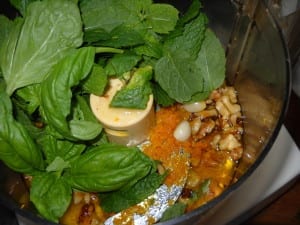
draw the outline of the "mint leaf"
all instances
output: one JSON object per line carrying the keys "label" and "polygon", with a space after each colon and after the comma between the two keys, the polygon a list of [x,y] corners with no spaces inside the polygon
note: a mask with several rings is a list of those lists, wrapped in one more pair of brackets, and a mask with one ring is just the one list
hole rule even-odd
{"label": "mint leaf", "polygon": [[179,13],[177,9],[171,5],[166,4],[162,4],[156,3],[158,4],[152,4],[149,9],[146,19],[146,21],[150,26],[153,30],[155,32],[164,34],[168,33],[174,29],[178,19],[178,15]]}
{"label": "mint leaf", "polygon": [[91,94],[91,93],[95,95],[102,95],[104,91],[108,81],[107,76],[103,67],[97,64],[94,64],[94,65],[91,72],[86,79],[82,82],[83,88],[84,91]]}
{"label": "mint leaf", "polygon": [[202,7],[202,3],[198,0],[192,0],[192,2],[189,6],[187,11],[185,12],[184,13],[182,17],[180,17],[180,19],[178,23],[181,25],[185,24],[198,16]]}
{"label": "mint leaf", "polygon": [[209,187],[211,183],[210,179],[207,179],[203,181],[199,188],[200,189],[195,190],[192,192],[192,196],[190,200],[191,201],[196,201],[203,196],[203,195],[208,193],[209,189]]}
{"label": "mint leaf", "polygon": [[157,81],[164,91],[166,91],[169,97],[181,103],[202,100],[208,96],[210,92],[221,85],[225,78],[225,53],[220,42],[212,31],[206,29],[207,19],[205,15],[201,13],[196,19],[185,25],[183,33],[181,35],[166,39],[164,56],[158,60],[155,66],[155,80]]}
{"label": "mint leaf", "polygon": [[140,27],[133,26],[135,27],[128,26],[121,24],[115,28],[109,33],[110,37],[110,38],[105,40],[96,42],[97,45],[104,46],[108,46],[117,48],[124,47],[129,47],[143,44],[145,42],[144,41],[143,37],[147,29],[142,26]]}
{"label": "mint leaf", "polygon": [[150,66],[145,66],[147,67],[142,67],[137,69],[132,76],[128,84],[116,93],[113,98],[110,104],[110,106],[115,107],[130,108],[137,109],[145,109],[149,100],[149,97],[152,92],[150,81],[152,77],[152,67]]}
{"label": "mint leaf", "polygon": [[197,93],[196,97],[198,100],[202,100],[208,96],[210,92],[220,86],[224,82],[225,76],[225,67],[226,61],[225,52],[219,40],[211,29],[207,29],[206,33],[206,37],[203,43],[200,51],[196,60],[197,71],[199,70],[204,80],[204,89],[200,92]]}
{"label": "mint leaf", "polygon": [[175,103],[175,100],[170,98],[168,94],[156,83],[153,83],[152,86],[152,91],[157,104],[161,106],[166,107],[171,105]]}
{"label": "mint leaf", "polygon": [[178,202],[173,205],[172,205],[166,209],[166,210],[163,214],[162,219],[161,217],[160,222],[166,221],[182,215],[184,214],[186,208],[186,204],[185,204],[181,202]]}
{"label": "mint leaf", "polygon": [[135,54],[130,52],[127,52],[123,54],[118,54],[114,55],[111,59],[110,58],[105,68],[105,70],[106,74],[111,75],[115,75],[120,76],[129,71],[133,69],[133,67],[137,65],[137,63],[141,60],[141,56]]}
{"label": "mint leaf", "polygon": [[153,32],[149,31],[144,37],[144,41],[145,41],[144,45],[139,46],[135,47],[134,52],[136,52],[136,54],[141,55],[148,57],[152,57],[156,59],[158,59],[163,56],[163,52],[162,50],[163,46],[158,35]]}
{"label": "mint leaf", "polygon": [[196,93],[204,89],[204,83],[201,74],[196,66],[194,61],[189,58],[184,58],[180,55],[170,55],[160,58],[155,66],[155,78],[160,85],[168,94],[170,98],[174,99],[178,102],[183,102],[190,101],[192,96]]}
{"label": "mint leaf", "polygon": [[[80,1],[80,8],[82,13],[82,17],[84,25],[84,30],[88,37],[93,37],[96,42],[95,37],[99,37],[98,41],[104,40],[107,41],[112,41],[116,37],[111,35],[114,33],[118,35],[116,39],[120,39],[120,35],[125,38],[126,36],[119,32],[113,32],[114,29],[121,29],[133,31],[138,35],[140,28],[141,30],[144,26],[142,23],[145,17],[145,10],[148,9],[152,2],[151,0],[129,0],[125,1],[119,0],[92,0],[88,1]],[[126,32],[128,34],[133,37],[130,33]],[[115,44],[118,42],[114,42]]]}
{"label": "mint leaf", "polygon": [[194,59],[197,57],[198,53],[201,48],[202,43],[205,37],[205,33],[206,27],[208,20],[205,14],[201,13],[193,20],[185,25],[184,28],[182,35],[176,37],[171,39],[167,39],[164,46],[167,52],[171,52],[173,54],[180,55],[181,57]]}

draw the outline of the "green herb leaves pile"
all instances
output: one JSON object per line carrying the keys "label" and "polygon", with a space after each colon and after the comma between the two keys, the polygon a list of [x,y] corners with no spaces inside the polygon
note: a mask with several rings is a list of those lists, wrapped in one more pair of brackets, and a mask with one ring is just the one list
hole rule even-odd
{"label": "green herb leaves pile", "polygon": [[[13,170],[33,176],[30,198],[43,217],[57,222],[70,204],[73,188],[85,191],[101,192],[104,208],[110,211],[117,211],[136,203],[153,193],[163,181],[164,175],[157,175],[155,163],[136,148],[107,143],[101,124],[97,121],[90,109],[88,100],[90,94],[102,95],[110,77],[115,76],[124,80],[127,84],[113,99],[111,106],[144,109],[151,93],[158,105],[167,106],[177,102],[182,103],[201,100],[207,97],[211,91],[223,83],[225,71],[225,57],[223,48],[213,32],[207,28],[207,18],[201,11],[201,3],[197,0],[193,1],[190,8],[182,16],[173,5],[154,3],[150,0],[82,0],[78,1],[62,0],[49,0],[35,1],[11,0],[12,5],[19,11],[20,16],[12,20],[0,14],[0,159]],[[112,205],[109,200],[126,196],[131,197]]]}
{"label": "green herb leaves pile", "polygon": [[[141,1],[134,0],[130,1],[104,0],[100,1],[94,0],[83,0],[80,5],[84,26],[84,41],[89,44],[97,46],[106,46],[124,49],[124,54],[113,56],[104,67],[108,75],[116,75],[122,78],[125,73],[143,65],[149,65],[153,67],[152,91],[154,95],[156,102],[165,106],[178,102],[182,103],[203,100],[209,95],[211,91],[218,87],[223,83],[225,75],[225,56],[223,48],[213,32],[207,28],[208,21],[206,15],[201,12],[201,4],[198,0],[193,1],[189,9],[181,17],[178,10],[170,5],[156,3],[154,5],[151,0]],[[118,105],[118,107],[145,108],[144,104],[138,105],[125,101],[124,106]]]}

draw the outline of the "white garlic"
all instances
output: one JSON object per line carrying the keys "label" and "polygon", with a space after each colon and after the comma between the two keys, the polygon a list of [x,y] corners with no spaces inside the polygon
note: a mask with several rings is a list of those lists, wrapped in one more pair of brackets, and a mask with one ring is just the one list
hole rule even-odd
{"label": "white garlic", "polygon": [[186,141],[191,135],[191,127],[189,123],[190,122],[188,122],[184,120],[185,121],[183,121],[177,125],[176,129],[174,131],[173,136],[179,141]]}
{"label": "white garlic", "polygon": [[187,111],[192,113],[197,112],[199,112],[205,109],[206,107],[206,103],[203,101],[199,102],[189,103],[183,105],[183,108]]}

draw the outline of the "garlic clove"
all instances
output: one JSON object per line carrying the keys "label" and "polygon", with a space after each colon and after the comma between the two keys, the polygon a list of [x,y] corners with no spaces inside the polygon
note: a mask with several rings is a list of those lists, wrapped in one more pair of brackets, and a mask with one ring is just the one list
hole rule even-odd
{"label": "garlic clove", "polygon": [[205,109],[206,107],[206,103],[203,101],[199,101],[201,102],[188,103],[183,105],[183,108],[187,111],[192,113],[197,112],[199,112]]}
{"label": "garlic clove", "polygon": [[173,136],[174,136],[176,140],[180,141],[184,141],[188,140],[191,135],[192,131],[191,127],[189,123],[190,122],[188,122],[184,120],[185,121],[183,121],[177,125],[176,129],[174,131]]}

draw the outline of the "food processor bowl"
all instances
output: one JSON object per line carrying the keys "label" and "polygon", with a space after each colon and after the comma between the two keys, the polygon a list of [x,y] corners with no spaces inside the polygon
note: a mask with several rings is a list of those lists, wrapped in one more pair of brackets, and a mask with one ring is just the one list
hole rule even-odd
{"label": "food processor bowl", "polygon": [[[205,224],[214,214],[219,207],[226,207],[226,201],[253,172],[261,164],[271,148],[283,124],[291,88],[290,80],[291,72],[288,50],[282,31],[264,2],[259,0],[251,1],[203,0],[203,8],[209,19],[209,25],[219,38],[226,50],[227,61],[226,74],[228,84],[236,87],[244,118],[244,153],[237,170],[232,184],[219,196],[199,208],[174,219],[158,224],[198,224]],[[0,203],[4,205],[15,212],[19,220],[19,225],[54,225],[54,223],[45,220],[38,216],[35,208],[24,209],[10,196],[7,187],[13,179],[21,179],[20,175],[13,172],[1,164]],[[187,1],[165,1],[173,4],[184,11],[187,5]],[[25,186],[21,187],[22,191],[27,191]]]}

